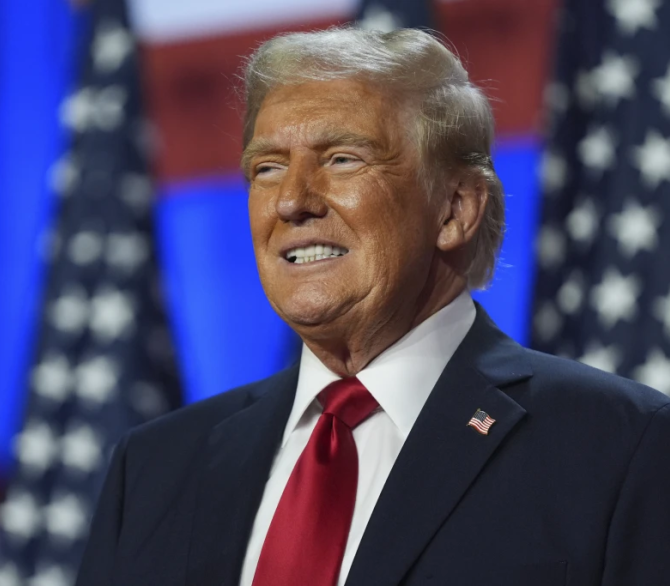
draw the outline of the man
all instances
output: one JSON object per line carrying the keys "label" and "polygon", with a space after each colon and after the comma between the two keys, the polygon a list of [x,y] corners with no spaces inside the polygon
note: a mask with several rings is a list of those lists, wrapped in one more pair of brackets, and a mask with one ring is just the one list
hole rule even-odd
{"label": "man", "polygon": [[249,180],[249,213],[259,273],[270,303],[305,341],[300,364],[270,378],[201,402],[130,433],[115,452],[78,581],[78,586],[294,586],[379,586],[432,584],[506,586],[623,586],[667,583],[670,567],[670,469],[665,464],[670,443],[670,399],[645,387],[572,362],[525,350],[501,333],[469,296],[469,289],[484,286],[491,275],[503,230],[502,190],[491,164],[492,116],[487,100],[470,82],[458,59],[432,36],[412,29],[385,34],[345,28],[275,38],[261,47],[247,63],[244,170]]}

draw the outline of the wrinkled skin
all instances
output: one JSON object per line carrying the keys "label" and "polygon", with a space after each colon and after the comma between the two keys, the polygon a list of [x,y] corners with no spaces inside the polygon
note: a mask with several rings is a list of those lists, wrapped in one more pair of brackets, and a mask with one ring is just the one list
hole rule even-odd
{"label": "wrinkled skin", "polygon": [[[447,173],[437,194],[428,195],[420,179],[418,153],[410,132],[410,109],[369,84],[350,79],[279,87],[268,94],[259,111],[252,139],[245,152],[244,167],[250,182],[249,208],[252,236],[261,282],[273,307],[328,368],[341,376],[355,375],[382,351],[449,302],[467,286],[464,273],[468,243],[476,233],[487,197],[484,182],[456,169]],[[348,249],[346,256],[295,265],[284,257],[289,249],[323,242]]]}

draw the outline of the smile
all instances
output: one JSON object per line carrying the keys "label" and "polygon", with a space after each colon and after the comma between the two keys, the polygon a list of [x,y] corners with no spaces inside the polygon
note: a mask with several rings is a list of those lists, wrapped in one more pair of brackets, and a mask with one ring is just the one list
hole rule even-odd
{"label": "smile", "polygon": [[290,262],[296,264],[301,264],[313,262],[321,260],[340,257],[348,253],[346,248],[335,246],[319,244],[296,248],[287,251],[285,255],[285,259]]}

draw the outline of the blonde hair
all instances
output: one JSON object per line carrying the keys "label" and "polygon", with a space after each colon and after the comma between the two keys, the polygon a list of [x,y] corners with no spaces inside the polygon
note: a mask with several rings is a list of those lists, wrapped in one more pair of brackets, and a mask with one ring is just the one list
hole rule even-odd
{"label": "blonde hair", "polygon": [[434,192],[444,171],[454,164],[466,166],[484,178],[488,189],[488,200],[483,220],[472,248],[472,257],[468,272],[468,285],[472,288],[484,288],[492,278],[504,232],[504,199],[502,186],[491,161],[491,149],[494,138],[494,121],[490,103],[482,91],[469,81],[468,74],[457,56],[431,34],[417,29],[402,29],[387,33],[357,29],[346,25],[315,32],[283,34],[265,42],[248,58],[244,74],[246,107],[243,140],[245,149],[253,135],[255,122],[263,100],[273,88],[307,82],[349,78],[363,79],[411,98],[417,109],[415,133],[422,162],[422,174],[429,192]]}

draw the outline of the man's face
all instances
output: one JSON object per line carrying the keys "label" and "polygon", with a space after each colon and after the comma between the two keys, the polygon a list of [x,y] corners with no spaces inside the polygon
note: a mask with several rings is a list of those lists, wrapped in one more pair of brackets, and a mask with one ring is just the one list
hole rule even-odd
{"label": "man's face", "polygon": [[249,209],[252,235],[260,277],[269,300],[278,313],[303,336],[306,332],[327,338],[334,325],[339,333],[364,328],[380,328],[417,305],[427,280],[440,224],[439,207],[425,192],[418,175],[419,156],[411,136],[406,108],[372,86],[355,80],[338,80],[280,87],[266,96],[255,123],[254,135],[245,156],[250,185]]}

